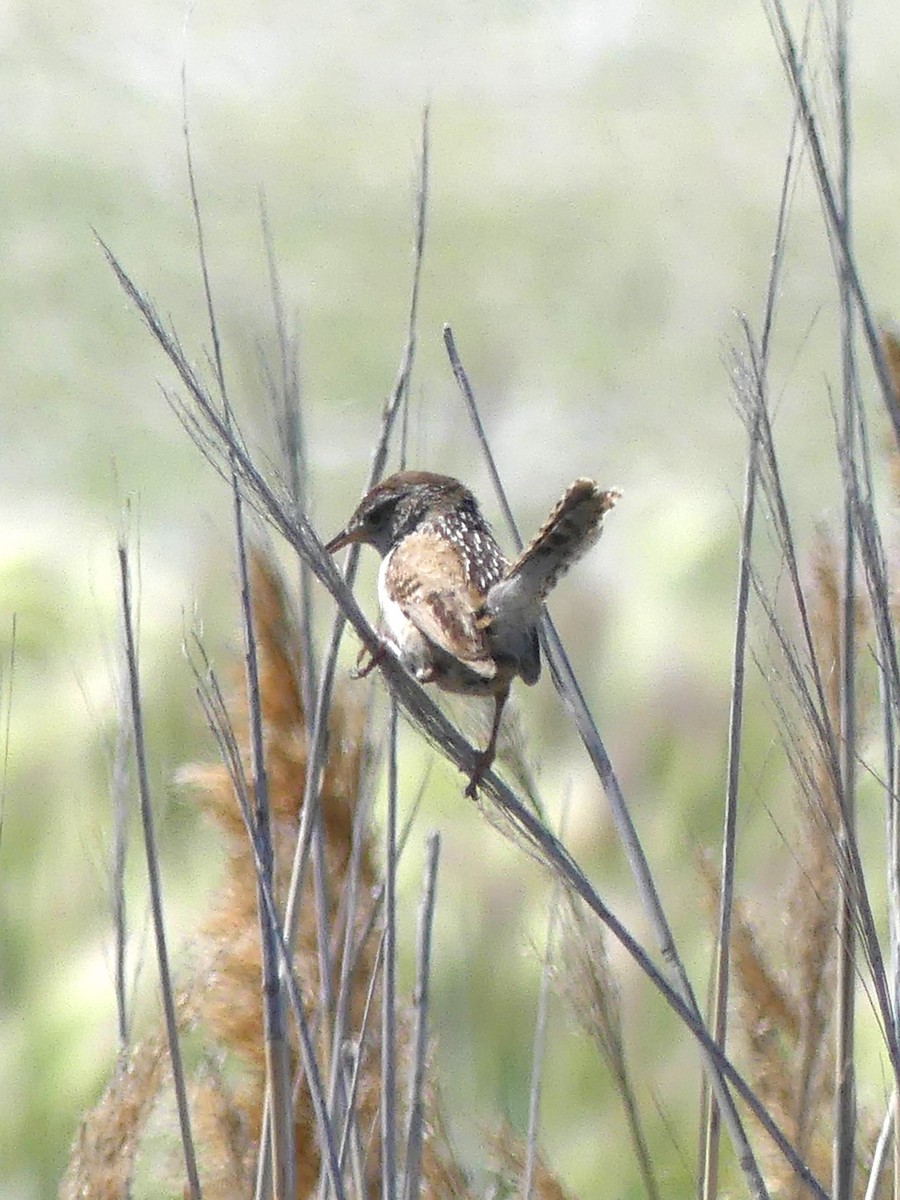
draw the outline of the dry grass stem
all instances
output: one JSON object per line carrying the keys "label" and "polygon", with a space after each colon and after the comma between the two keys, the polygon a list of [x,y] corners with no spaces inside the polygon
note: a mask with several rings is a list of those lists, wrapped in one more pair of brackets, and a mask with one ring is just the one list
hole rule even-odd
{"label": "dry grass stem", "polygon": [[[247,835],[246,815],[236,801],[236,769],[248,779],[252,756],[246,690],[238,689],[227,704],[235,743],[230,750],[224,733],[225,762],[185,772],[203,809],[221,831],[224,851],[224,878],[200,929],[189,978],[183,983],[177,1007],[179,1029],[189,1025],[205,1049],[189,1094],[192,1113],[200,1138],[204,1193],[208,1198],[250,1194],[260,1148],[258,1140],[267,1090],[258,905],[258,849]],[[353,927],[351,963],[342,967],[347,980],[345,1049],[352,1043],[356,1069],[352,1090],[344,1095],[343,1128],[358,1130],[360,1183],[364,1195],[379,1190],[381,1169],[379,1146],[370,1137],[383,1101],[380,1062],[380,992],[372,987],[378,975],[381,940],[366,911],[346,904],[342,884],[352,867],[360,893],[374,893],[377,877],[371,836],[355,820],[362,782],[368,777],[363,714],[359,708],[342,699],[333,703],[320,800],[329,886],[329,925],[338,937],[338,916]],[[278,577],[263,559],[252,562],[251,585],[259,659],[259,691],[273,835],[273,884],[276,901],[284,902],[303,799],[295,784],[303,776],[308,746],[292,619]],[[156,1032],[127,1051],[99,1107],[87,1116],[73,1153],[61,1196],[124,1196],[142,1152],[144,1129],[168,1081],[162,1032]],[[321,1117],[316,1115],[312,1093],[300,1072],[300,1032],[291,1037],[295,1195],[306,1197],[317,1193],[322,1149]],[[318,1021],[319,965],[315,912],[310,902],[303,904],[289,982],[291,1003],[300,1005],[310,1026]],[[422,1195],[444,1197],[447,1180],[462,1178],[437,1135],[431,1092],[420,1088]],[[211,683],[205,697],[214,713],[218,686]],[[321,1024],[316,1056],[325,1053],[326,1024]],[[406,1023],[397,1025],[398,1045],[406,1045]],[[342,1170],[334,1194],[344,1192]],[[306,901],[313,899],[309,880]]]}
{"label": "dry grass stem", "polygon": [[[896,1101],[876,1121],[855,1106],[857,987],[867,988],[890,1062],[894,1096],[900,1079],[900,867],[897,614],[894,557],[882,536],[856,343],[868,347],[893,435],[891,469],[900,495],[900,338],[876,330],[855,258],[850,198],[852,133],[846,3],[820,14],[834,73],[816,93],[780,0],[763,0],[795,102],[760,337],[741,319],[742,346],[731,356],[734,397],[748,436],[736,593],[727,769],[719,866],[707,855],[699,867],[717,921],[711,1016],[705,1023],[617,774],[550,617],[540,631],[554,684],[605,793],[650,938],[646,945],[605,901],[565,843],[549,829],[520,730],[502,748],[516,787],[486,771],[477,803],[488,820],[547,870],[554,896],[535,1045],[528,1138],[504,1131],[493,1141],[503,1187],[527,1200],[564,1200],[564,1190],[540,1158],[537,1134],[547,981],[551,975],[615,1081],[646,1196],[659,1196],[663,1172],[641,1120],[606,936],[611,934],[696,1042],[709,1089],[701,1105],[697,1190],[708,1200],[721,1191],[718,1117],[729,1137],[743,1188],[757,1200],[825,1200],[828,1177],[835,1200],[900,1193],[900,1170],[885,1170]],[[358,545],[339,572],[310,521],[313,497],[296,333],[290,328],[265,203],[260,215],[277,345],[277,361],[260,360],[278,431],[283,477],[250,448],[230,399],[184,104],[187,168],[211,350],[199,369],[111,251],[100,243],[119,283],[176,371],[179,390],[165,393],[185,429],[231,491],[244,641],[243,683],[221,686],[199,640],[191,650],[200,702],[219,747],[222,762],[188,772],[200,808],[217,828],[223,847],[223,878],[204,913],[177,990],[170,976],[150,805],[126,551],[119,549],[133,732],[166,1019],[129,1047],[125,980],[124,821],[118,808],[115,877],[120,1060],[101,1102],[85,1118],[62,1186],[61,1198],[128,1196],[141,1172],[166,1177],[149,1130],[160,1123],[184,1155],[173,1186],[197,1198],[275,1197],[279,1200],[465,1200],[473,1191],[442,1136],[442,1115],[429,1074],[429,987],[439,842],[429,840],[420,914],[414,1006],[408,1010],[398,998],[398,865],[413,816],[402,829],[396,735],[399,714],[467,778],[478,754],[381,641],[353,596]],[[832,413],[842,485],[843,527],[839,537],[820,535],[811,552],[801,542],[769,401],[771,353],[801,141],[818,188],[838,287],[841,400]],[[738,803],[744,752],[745,659],[754,597],[774,653],[769,669],[775,714],[795,783],[797,817],[787,842],[794,863],[781,894],[761,911],[737,894]],[[383,405],[365,493],[380,479],[391,456],[406,461],[429,189],[429,113],[422,120],[411,281],[403,349],[394,384]],[[378,851],[369,822],[376,781],[364,712],[335,686],[339,645],[348,622],[371,655],[389,697],[386,831]],[[891,963],[885,968],[879,907],[870,894],[856,827],[856,779],[885,793]],[[449,325],[444,327],[448,358],[515,546],[522,546],[473,391]],[[255,514],[295,553],[299,603],[294,613],[271,558],[249,548],[248,525]],[[778,562],[771,586],[754,543],[765,521]],[[322,599],[335,611],[324,648],[316,652],[315,609]],[[837,113],[837,151],[830,156],[821,134],[825,102]],[[556,898],[566,916],[562,953],[551,968]],[[884,740],[883,781],[862,757],[875,737]],[[190,1031],[194,1069],[181,1067],[178,1041]],[[174,1081],[179,1136],[167,1095]]]}
{"label": "dry grass stem", "polygon": [[601,929],[576,902],[569,905],[565,914],[558,986],[581,1027],[594,1044],[613,1079],[624,1111],[633,1148],[639,1167],[645,1194],[650,1200],[655,1200],[660,1194],[652,1159],[640,1116],[636,1097],[626,1057],[619,989],[610,964],[605,940]]}
{"label": "dry grass stem", "polygon": [[120,543],[118,550],[125,648],[130,694],[130,704],[141,817],[147,865],[151,910],[156,947],[168,1048],[176,1097],[180,1129],[190,1200],[200,1200],[201,1191],[191,1127],[186,1085],[180,1047],[176,1005],[167,947],[158,854],[149,784],[148,768],[144,737],[137,648],[134,636],[130,568],[127,549],[124,543]]}

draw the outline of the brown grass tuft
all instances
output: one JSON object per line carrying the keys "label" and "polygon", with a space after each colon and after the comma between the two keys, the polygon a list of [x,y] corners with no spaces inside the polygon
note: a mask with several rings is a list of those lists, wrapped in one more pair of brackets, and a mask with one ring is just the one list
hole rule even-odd
{"label": "brown grass tuft", "polygon": [[[226,766],[195,768],[188,774],[201,807],[223,834],[223,879],[201,924],[191,977],[182,985],[180,1023],[202,1042],[202,1061],[192,1080],[191,1110],[205,1197],[252,1196],[266,1082],[256,873],[251,850]],[[363,1015],[377,958],[379,927],[368,930],[370,904],[378,878],[371,834],[353,829],[367,758],[362,709],[340,696],[332,704],[327,755],[320,796],[334,990],[338,985],[348,875],[354,836],[360,837],[357,892],[363,904],[351,915],[356,956],[352,967],[347,1035],[361,1060],[355,1118],[364,1157],[363,1184],[367,1197],[380,1192],[377,1132],[380,1097],[380,990],[375,987],[364,1030]],[[307,759],[307,730],[293,649],[300,644],[277,571],[259,554],[253,559],[252,582],[278,903],[284,905],[299,823]],[[98,1106],[84,1118],[60,1193],[62,1200],[88,1196],[111,1200],[128,1195],[147,1122],[169,1088],[168,1052],[161,1028],[125,1054]],[[320,1068],[326,1080],[331,1031],[319,1008],[319,964],[311,877],[302,900],[294,965],[311,1026],[316,1032]],[[438,1200],[466,1195],[464,1178],[447,1149],[433,1101],[426,1095],[422,1193]],[[313,1113],[305,1082],[296,1090],[295,1135],[298,1197],[312,1196],[317,1188],[320,1156]],[[243,682],[235,686],[230,715],[249,777],[248,716]]]}
{"label": "brown grass tuft", "polygon": [[135,1045],[119,1058],[111,1080],[97,1106],[82,1120],[59,1191],[60,1200],[120,1200],[128,1194],[141,1137],[160,1090],[168,1080],[168,1050],[163,1030],[159,1030]]}
{"label": "brown grass tuft", "polygon": [[[766,927],[753,920],[745,905],[736,902],[732,918],[733,1003],[737,1013],[732,1035],[742,1044],[750,1082],[820,1181],[830,1179],[835,1082],[834,1021],[840,860],[836,840],[840,817],[833,761],[808,721],[803,721],[790,732],[789,752],[797,781],[797,829],[792,845],[794,866],[779,904],[766,903]],[[823,682],[828,719],[837,739],[840,730],[839,679],[841,624],[841,592],[838,551],[830,538],[821,534],[813,557],[810,613],[815,651]],[[779,1197],[800,1199],[806,1193],[774,1148],[765,1158],[766,1182]],[[863,1160],[877,1137],[875,1121],[860,1113],[858,1147]],[[706,859],[700,864],[712,902],[717,900],[718,880],[714,866]],[[867,615],[861,603],[854,618],[858,646],[870,635]],[[862,728],[868,716],[862,691],[858,720]],[[780,913],[773,923],[770,913]]]}
{"label": "brown grass tuft", "polygon": [[[226,859],[223,883],[202,926],[201,937],[207,948],[207,985],[199,989],[199,1021],[246,1069],[246,1077],[233,1096],[246,1125],[256,1136],[261,1124],[266,1067],[260,985],[261,970],[255,866],[226,767],[208,768],[197,778],[199,804],[226,834]],[[276,899],[284,905],[298,829],[307,758],[306,724],[293,649],[298,642],[280,582],[270,566],[258,556],[253,559],[252,584],[260,676],[260,690],[275,860]],[[328,927],[336,933],[339,905],[352,848],[354,813],[366,757],[362,711],[343,697],[332,704],[328,752],[320,795],[326,869],[329,887]],[[320,988],[314,895],[309,870],[301,904],[295,964],[310,1021],[315,1019]],[[312,1106],[305,1087],[297,1099],[295,1128],[298,1194],[305,1195],[315,1187],[320,1164]],[[380,1023],[376,999],[360,1049],[364,1059],[358,1116],[365,1129],[374,1121],[378,1104],[377,1058]],[[359,1032],[368,983],[375,966],[377,936],[372,934],[360,945],[353,976],[350,1031]],[[238,687],[231,715],[249,774],[247,713],[244,688]],[[367,833],[360,857],[360,895],[369,895],[377,881],[371,840]],[[332,936],[331,958],[335,965],[332,984],[337,989],[339,936]],[[367,913],[355,913],[356,940],[359,944]],[[321,1022],[319,1050],[325,1051],[329,1024]],[[371,1155],[371,1171],[377,1176],[378,1155]]]}
{"label": "brown grass tuft", "polygon": [[[521,1197],[526,1168],[527,1146],[508,1126],[504,1127],[489,1140],[498,1173],[503,1185],[503,1194]],[[540,1156],[535,1155],[532,1196],[536,1200],[568,1200],[568,1194]]]}

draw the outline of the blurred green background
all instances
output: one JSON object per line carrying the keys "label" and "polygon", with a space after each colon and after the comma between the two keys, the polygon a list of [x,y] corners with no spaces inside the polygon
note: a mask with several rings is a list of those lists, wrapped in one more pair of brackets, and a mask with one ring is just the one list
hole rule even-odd
{"label": "blurred green background", "polygon": [[[268,446],[270,421],[258,356],[272,351],[272,324],[259,212],[264,193],[290,311],[299,315],[315,521],[328,534],[353,507],[403,344],[421,107],[430,102],[432,167],[412,436],[416,463],[463,475],[498,516],[443,353],[441,324],[451,322],[523,531],[536,527],[570,478],[587,473],[626,492],[600,546],[560,589],[552,606],[618,770],[702,995],[709,943],[693,855],[716,842],[723,777],[733,588],[744,436],[730,403],[727,357],[739,309],[759,321],[792,106],[760,4],[692,0],[331,4],[40,3],[11,0],[0,13],[3,282],[0,288],[0,636],[7,665],[13,613],[17,621],[0,864],[0,1073],[8,1100],[0,1117],[1,1195],[22,1200],[53,1194],[80,1112],[97,1097],[115,1053],[108,877],[109,798],[120,675],[114,541],[125,523],[140,561],[141,664],[175,957],[215,877],[215,842],[173,782],[179,764],[212,754],[180,648],[185,629],[200,623],[214,659],[223,666],[239,643],[227,494],[174,418],[159,387],[174,384],[161,354],[120,293],[91,233],[102,235],[201,362],[207,337],[187,189],[181,106],[182,63],[215,297],[226,338],[227,369],[250,428]],[[434,825],[445,835],[435,967],[436,1065],[455,1141],[473,1168],[483,1164],[483,1131],[502,1116],[524,1129],[531,1035],[547,902],[546,883],[462,802],[459,778],[437,770],[404,868],[404,953],[409,959],[424,832]],[[826,383],[835,381],[836,291],[815,190],[804,173],[794,195],[774,351],[778,431],[802,542],[839,504]],[[900,6],[876,0],[853,14],[857,257],[877,311],[898,311],[900,162],[896,60]],[[567,1185],[584,1197],[639,1195],[618,1106],[592,1053],[557,1006],[552,1012],[542,1145]],[[640,1098],[666,1188],[689,1186],[698,1075],[694,1053],[617,951]],[[571,842],[619,913],[647,937],[595,783],[546,681],[518,698],[551,810],[569,793]],[[788,856],[770,810],[789,806],[790,791],[760,678],[751,681],[740,887],[770,893]],[[130,848],[132,963],[150,1007],[156,995],[138,841]],[[814,38],[811,65],[817,95],[828,96],[828,57]],[[405,732],[405,778],[415,787],[426,752]],[[371,611],[371,561],[358,586]]]}

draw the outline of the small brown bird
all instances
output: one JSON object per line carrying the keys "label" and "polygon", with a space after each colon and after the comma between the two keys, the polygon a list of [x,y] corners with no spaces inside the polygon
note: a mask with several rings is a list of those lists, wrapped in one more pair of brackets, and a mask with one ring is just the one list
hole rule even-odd
{"label": "small brown bird", "polygon": [[[465,793],[474,798],[481,777],[493,762],[503,708],[516,675],[532,686],[539,679],[541,663],[537,628],[544,599],[559,579],[600,536],[603,516],[621,496],[618,490],[602,490],[589,479],[575,479],[530,544],[511,565],[505,559],[471,492],[454,478],[428,472],[399,472],[376,485],[361,501],[346,527],[325,546],[332,553],[353,542],[372,544],[383,557],[378,577],[378,594],[386,642],[407,669],[422,683],[432,682],[448,692],[495,697],[494,717],[488,745],[477,761]],[[367,674],[379,659],[377,654],[360,674]]]}

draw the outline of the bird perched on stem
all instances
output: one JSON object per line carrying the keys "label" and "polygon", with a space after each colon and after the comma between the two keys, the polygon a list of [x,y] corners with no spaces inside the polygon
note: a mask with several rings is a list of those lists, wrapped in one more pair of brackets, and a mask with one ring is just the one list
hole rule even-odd
{"label": "bird perched on stem", "polygon": [[[347,524],[325,547],[331,554],[353,542],[371,544],[383,557],[377,580],[384,640],[406,669],[422,683],[432,683],[449,692],[494,697],[495,706],[489,744],[476,760],[465,794],[474,798],[481,779],[494,760],[501,716],[514,677],[532,686],[539,678],[541,668],[538,626],[544,599],[560,578],[600,536],[603,516],[621,496],[617,489],[601,490],[593,480],[577,479],[571,484],[533,540],[511,564],[505,559],[472,493],[455,478],[423,471],[404,471],[386,478],[365,495]],[[359,674],[367,674],[383,655],[382,649]]]}

